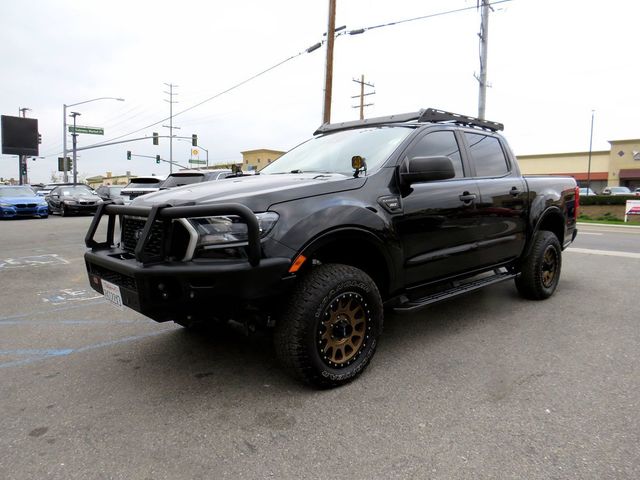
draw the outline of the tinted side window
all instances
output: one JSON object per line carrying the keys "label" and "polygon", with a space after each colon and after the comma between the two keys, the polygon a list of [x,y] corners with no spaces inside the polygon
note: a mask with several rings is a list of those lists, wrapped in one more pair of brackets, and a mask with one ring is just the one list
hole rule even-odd
{"label": "tinted side window", "polygon": [[477,176],[481,177],[490,176],[496,177],[506,175],[509,171],[508,165],[503,151],[497,138],[484,135],[465,132],[465,136],[469,145],[471,158],[475,166]]}
{"label": "tinted side window", "polygon": [[464,172],[459,148],[453,131],[440,131],[430,133],[421,138],[416,145],[412,147],[409,153],[408,157],[446,156],[451,159],[455,173],[455,178],[460,178],[464,177]]}

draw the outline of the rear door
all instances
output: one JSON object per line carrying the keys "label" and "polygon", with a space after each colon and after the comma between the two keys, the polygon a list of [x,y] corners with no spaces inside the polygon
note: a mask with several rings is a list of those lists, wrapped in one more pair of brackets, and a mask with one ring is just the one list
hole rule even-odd
{"label": "rear door", "polygon": [[517,258],[524,248],[526,237],[528,194],[525,182],[508,152],[508,148],[500,137],[489,133],[464,131],[462,133],[469,158],[470,166],[480,191],[480,199],[477,206],[479,216],[481,241],[479,242],[478,249],[483,263],[490,266]]}

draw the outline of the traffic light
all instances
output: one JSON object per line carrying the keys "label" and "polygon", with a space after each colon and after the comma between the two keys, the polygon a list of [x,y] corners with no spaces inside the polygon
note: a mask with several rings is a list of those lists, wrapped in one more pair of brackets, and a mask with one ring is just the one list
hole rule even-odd
{"label": "traffic light", "polygon": [[42,142],[42,136],[39,132],[38,134],[38,144],[41,144]]}
{"label": "traffic light", "polygon": [[160,164],[160,155],[156,155],[156,163],[159,164]]}
{"label": "traffic light", "polygon": [[127,151],[127,160],[131,160],[132,156],[132,155],[131,151]]}
{"label": "traffic light", "polygon": [[192,146],[197,146],[197,136],[196,134],[192,134]]}
{"label": "traffic light", "polygon": [[157,132],[153,132],[153,145],[159,145],[159,134]]}

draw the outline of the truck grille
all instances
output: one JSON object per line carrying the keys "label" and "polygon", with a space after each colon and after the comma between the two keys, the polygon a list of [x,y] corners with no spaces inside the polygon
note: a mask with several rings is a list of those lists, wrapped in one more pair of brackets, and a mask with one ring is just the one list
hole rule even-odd
{"label": "truck grille", "polygon": [[[123,219],[121,239],[121,247],[126,251],[133,253],[140,238],[147,219],[142,218],[124,217]],[[145,248],[145,253],[151,255],[161,255],[162,251],[163,231],[163,225],[161,221],[156,221],[151,231],[150,239]]]}
{"label": "truck grille", "polygon": [[[165,241],[165,232],[163,221],[157,219],[153,225],[149,239],[143,253],[148,256],[168,256],[181,259],[185,256],[189,242],[189,235],[183,225],[178,222],[173,222],[168,232],[170,236],[169,245],[166,245],[167,250],[163,250],[163,245]],[[137,244],[140,239],[146,222],[146,218],[138,217],[125,217],[122,219],[121,242],[121,248],[127,252],[134,253]]]}

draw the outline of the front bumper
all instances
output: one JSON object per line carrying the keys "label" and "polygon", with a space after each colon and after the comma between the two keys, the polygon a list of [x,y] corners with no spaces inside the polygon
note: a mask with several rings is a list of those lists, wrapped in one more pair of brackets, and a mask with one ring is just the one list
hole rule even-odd
{"label": "front bumper", "polygon": [[[112,205],[99,206],[85,241],[90,249],[84,255],[91,288],[104,295],[102,281],[107,281],[119,286],[123,304],[159,322],[171,320],[183,321],[231,318],[250,304],[257,305],[268,303],[286,291],[291,285],[294,277],[288,273],[291,262],[291,258],[261,258],[259,232],[256,218],[249,209],[241,205],[229,204],[205,207],[199,206],[177,207],[161,206],[152,208]],[[163,253],[153,256],[145,255],[145,246],[152,235],[152,226],[158,221],[195,216],[222,214],[241,214],[249,227],[248,259],[213,259],[197,258],[187,261],[178,261]],[[147,217],[147,224],[141,233],[134,253],[114,245],[115,215],[131,215]],[[101,218],[105,213],[109,218],[106,242],[98,243],[93,239]]]}
{"label": "front bumper", "polygon": [[48,216],[48,209],[47,205],[37,205],[32,207],[27,206],[23,207],[16,206],[6,207],[0,207],[0,218],[30,217],[37,216]]}
{"label": "front bumper", "polygon": [[75,204],[64,204],[64,207],[67,213],[76,214],[84,213],[93,214],[97,211],[98,204],[89,205]]}

